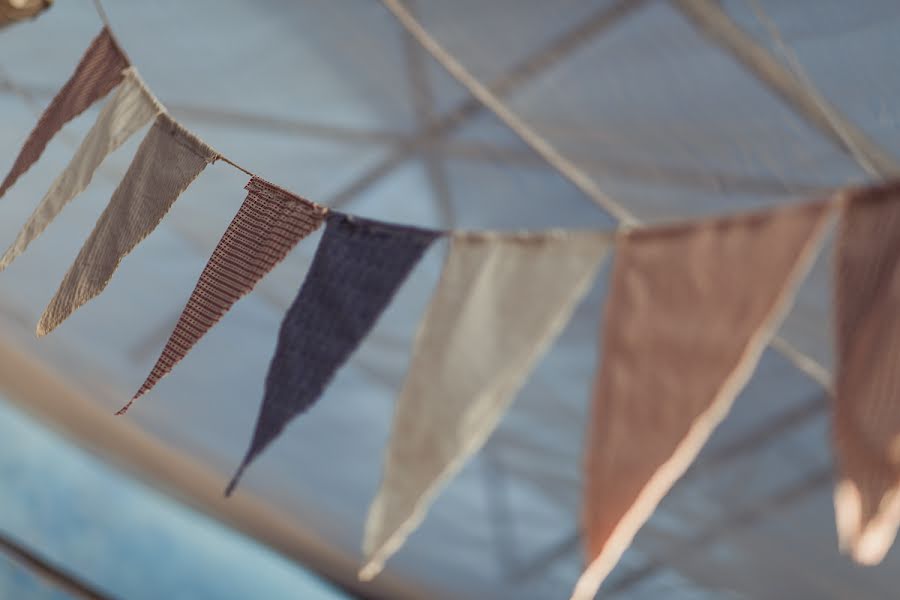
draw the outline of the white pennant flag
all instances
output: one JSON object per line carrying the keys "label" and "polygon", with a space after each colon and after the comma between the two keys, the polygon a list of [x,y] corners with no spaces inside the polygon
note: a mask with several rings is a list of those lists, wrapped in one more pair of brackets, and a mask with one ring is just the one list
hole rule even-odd
{"label": "white pennant flag", "polygon": [[60,174],[23,227],[13,243],[0,258],[0,271],[4,270],[17,257],[36,239],[71,200],[88,186],[95,172],[106,156],[123,144],[128,138],[145,125],[163,109],[132,66],[123,72],[123,79],[117,88],[115,94],[105,105],[91,129],[87,134],[65,170]]}
{"label": "white pennant flag", "polygon": [[412,362],[396,409],[381,487],[369,511],[363,548],[368,562],[359,574],[362,579],[372,579],[423,518],[428,505],[441,488],[486,441],[536,362],[566,324],[578,301],[584,296],[611,242],[611,235],[597,232],[555,232],[519,235],[455,233],[439,283],[416,338]]}

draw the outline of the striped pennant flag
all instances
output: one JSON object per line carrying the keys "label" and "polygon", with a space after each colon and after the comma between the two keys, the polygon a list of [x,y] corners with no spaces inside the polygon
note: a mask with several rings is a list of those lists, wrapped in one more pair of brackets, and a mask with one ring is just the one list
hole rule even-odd
{"label": "striped pennant flag", "polygon": [[134,401],[152,389],[228,311],[241,298],[250,292],[260,280],[285,258],[298,242],[319,228],[326,214],[325,208],[299,197],[257,177],[253,177],[246,185],[247,197],[216,247],[201,275],[173,331],[152,371],[133,398],[118,414],[123,414]]}
{"label": "striped pennant flag", "polygon": [[61,283],[60,287],[41,317],[37,329],[37,336],[46,335],[80,307],[103,291],[124,257],[154,230],[179,196],[199,175],[207,165],[215,161],[219,154],[185,129],[164,112],[159,114],[138,149],[128,169],[90,235]]}
{"label": "striped pennant flag", "polygon": [[20,231],[13,243],[0,258],[0,272],[9,266],[45,229],[71,200],[88,186],[96,170],[106,157],[164,109],[143,82],[133,66],[124,71],[124,79],[102,110],[95,123],[82,142],[66,169],[60,174]]}

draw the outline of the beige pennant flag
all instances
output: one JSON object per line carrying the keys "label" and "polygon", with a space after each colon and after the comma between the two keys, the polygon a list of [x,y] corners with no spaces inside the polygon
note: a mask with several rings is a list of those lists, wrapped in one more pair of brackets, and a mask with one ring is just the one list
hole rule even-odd
{"label": "beige pennant flag", "polygon": [[760,355],[793,298],[796,289],[821,244],[830,204],[822,202],[738,217],[636,231],[627,234],[619,241],[604,321],[602,359],[593,394],[593,410],[586,445],[584,519],[585,554],[589,563],[574,591],[573,598],[592,600],[601,584],[670,487],[681,476],[728,410],[754,369]]}
{"label": "beige pennant flag", "polygon": [[217,153],[163,112],[159,114],[137,151],[130,166],[92,232],[65,276],[56,294],[43,314],[37,328],[37,335],[42,336],[50,332],[78,308],[97,295],[105,288],[123,258],[154,230],[180,194],[191,184],[207,165],[218,157]]}
{"label": "beige pennant flag", "polygon": [[381,487],[369,511],[363,548],[368,562],[359,574],[362,579],[373,578],[421,520],[439,490],[485,442],[537,361],[566,324],[574,308],[589,287],[612,239],[608,234],[596,232],[553,232],[517,235],[456,233],[451,236],[450,250],[439,283],[416,338],[412,362],[397,404]]}
{"label": "beige pennant flag", "polygon": [[67,167],[58,177],[21,230],[13,243],[0,258],[0,271],[4,270],[17,257],[36,239],[61,211],[65,205],[88,186],[96,170],[109,153],[115,150],[163,109],[132,66],[124,71],[124,78],[115,93],[105,105],[93,126],[84,139]]}
{"label": "beige pennant flag", "polygon": [[849,194],[843,210],[836,243],[835,308],[838,365],[836,375],[833,431],[839,474],[835,495],[835,509],[839,541],[842,550],[862,564],[878,564],[894,542],[900,519],[900,361],[900,183]]}

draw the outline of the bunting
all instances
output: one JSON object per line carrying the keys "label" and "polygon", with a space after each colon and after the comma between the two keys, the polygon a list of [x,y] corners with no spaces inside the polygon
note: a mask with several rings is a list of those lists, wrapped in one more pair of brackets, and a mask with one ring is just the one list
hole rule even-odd
{"label": "bunting", "polygon": [[[804,205],[777,208],[756,214],[620,232],[450,233],[450,248],[439,282],[415,340],[412,361],[397,404],[381,485],[371,506],[365,527],[363,579],[374,578],[422,519],[439,490],[486,441],[539,358],[558,335],[589,286],[615,238],[618,248],[604,320],[602,360],[595,378],[585,454],[584,535],[588,565],[574,589],[573,599],[591,598],[665,494],[693,460],[748,379],[820,244],[832,207],[842,208],[836,251],[835,302],[838,366],[835,386],[834,439],[840,476],[834,498],[840,548],[864,565],[880,562],[894,541],[900,521],[900,377],[895,368],[900,358],[900,319],[893,310],[900,292],[900,182]],[[326,223],[311,268],[283,320],[265,384],[265,392],[249,448],[225,494],[231,494],[247,466],[274,441],[293,418],[310,408],[369,332],[440,232],[379,222],[327,210],[247,172],[219,154],[172,119],[138,75],[108,29],[104,27],[85,52],[71,77],[44,111],[0,187],[0,198],[32,166],[61,127],[115,89],[75,154],[0,259],[1,272],[37,238],[73,198],[86,189],[104,158],[153,119],[152,125],[107,206],[39,321],[37,335],[45,335],[105,288],[124,257],[155,229],[179,196],[209,164],[220,158],[250,175],[246,198],[212,254],[154,367],[124,411],[168,373],[214,325],[303,239]]]}
{"label": "bunting", "polygon": [[94,103],[105,96],[122,81],[124,69],[129,66],[127,58],[119,47],[108,29],[104,28],[87,49],[75,71],[44,112],[23,146],[10,171],[0,186],[0,198],[40,157],[49,142],[66,123],[80,114]]}
{"label": "bunting", "polygon": [[897,368],[900,357],[900,315],[896,312],[900,292],[900,184],[895,184],[851,194],[844,208],[839,226],[836,248],[835,301],[838,366],[835,385],[834,432],[839,478],[835,493],[835,510],[841,549],[862,564],[876,564],[882,560],[894,540],[900,520],[900,372]]}
{"label": "bunting", "polygon": [[325,232],[305,281],[282,323],[276,350],[267,375],[264,398],[250,447],[236,474],[225,492],[230,495],[248,464],[265,449],[294,417],[308,409],[322,393],[336,372],[346,361],[374,325],[397,291],[439,232],[388,224],[334,212],[328,214]]}
{"label": "bunting", "polygon": [[218,154],[163,112],[157,116],[154,124],[140,145],[130,166],[92,232],[65,276],[57,292],[41,317],[37,329],[37,335],[42,336],[50,332],[78,308],[101,292],[106,286],[123,258],[154,230],[176,199]]}
{"label": "bunting", "polygon": [[359,574],[362,579],[372,579],[423,518],[428,505],[440,489],[485,442],[532,368],[565,325],[575,307],[588,288],[613,238],[595,232],[553,232],[542,234],[455,233],[441,278],[416,339],[412,362],[397,405],[381,486],[371,507],[365,529],[364,547],[367,563]]}
{"label": "bunting", "polygon": [[664,495],[692,461],[744,385],[775,328],[792,301],[795,290],[820,244],[830,204],[822,202],[757,214],[627,233],[619,242],[605,318],[601,366],[595,384],[586,453],[584,521],[585,549],[589,564],[576,587],[573,598],[590,599]]}
{"label": "bunting", "polygon": [[298,242],[320,227],[325,215],[324,208],[254,176],[246,185],[247,197],[216,247],[153,370],[134,397],[119,413],[125,412],[132,402],[152,389],[226,313],[236,301],[251,291],[259,281],[281,261]]}
{"label": "bunting", "polygon": [[163,109],[132,66],[124,71],[123,80],[116,90],[115,94],[106,104],[65,170],[60,174],[23,227],[12,244],[0,258],[0,271],[4,270],[17,257],[36,239],[61,211],[65,205],[88,186],[95,171],[107,156],[147,123]]}

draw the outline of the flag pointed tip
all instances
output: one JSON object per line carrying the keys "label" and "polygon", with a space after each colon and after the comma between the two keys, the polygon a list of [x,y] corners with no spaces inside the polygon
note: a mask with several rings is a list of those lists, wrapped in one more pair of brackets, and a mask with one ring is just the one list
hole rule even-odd
{"label": "flag pointed tip", "polygon": [[383,569],[383,564],[379,561],[372,560],[366,563],[358,572],[358,579],[361,581],[370,581],[376,577]]}
{"label": "flag pointed tip", "polygon": [[224,491],[224,497],[228,498],[232,495],[238,484],[249,461],[247,458],[245,458],[230,481],[226,487]]}
{"label": "flag pointed tip", "polygon": [[35,332],[37,337],[43,337],[53,330],[53,327],[49,325],[43,316],[37,325]]}
{"label": "flag pointed tip", "polygon": [[237,485],[239,479],[239,475],[235,475],[233,479],[229,482],[224,491],[223,495],[227,498],[231,496],[233,492]]}
{"label": "flag pointed tip", "polygon": [[114,414],[117,416],[122,416],[127,412],[134,402],[141,395],[137,395],[130,400],[121,408]]}

